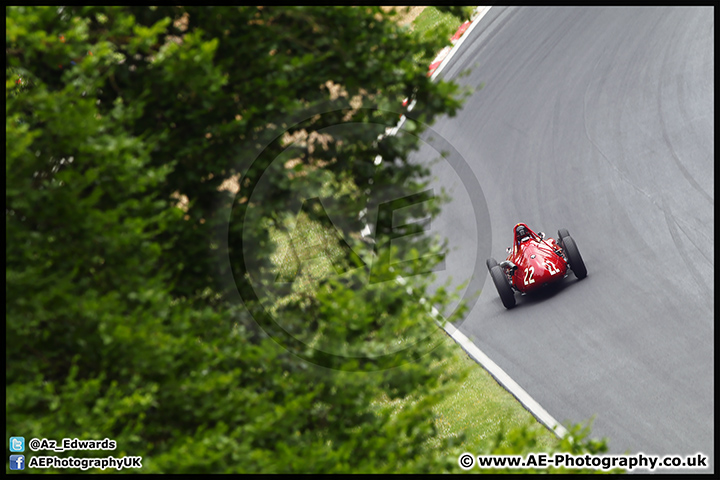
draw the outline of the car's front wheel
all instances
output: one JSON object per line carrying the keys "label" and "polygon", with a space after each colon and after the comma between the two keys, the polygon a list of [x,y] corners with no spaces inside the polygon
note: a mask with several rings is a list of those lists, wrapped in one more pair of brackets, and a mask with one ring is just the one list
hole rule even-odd
{"label": "car's front wheel", "polygon": [[496,266],[498,265],[497,261],[493,258],[492,257],[486,260],[486,265],[489,271],[493,268],[492,267]]}
{"label": "car's front wheel", "polygon": [[490,260],[486,263],[488,264],[490,275],[497,290],[503,304],[508,310],[516,305],[514,293],[506,276],[501,267],[496,264],[491,267],[490,264]]}
{"label": "car's front wheel", "polygon": [[587,274],[587,269],[576,245],[573,238],[568,235],[561,239],[562,241],[562,247],[571,268],[575,276],[579,279],[585,278]]}

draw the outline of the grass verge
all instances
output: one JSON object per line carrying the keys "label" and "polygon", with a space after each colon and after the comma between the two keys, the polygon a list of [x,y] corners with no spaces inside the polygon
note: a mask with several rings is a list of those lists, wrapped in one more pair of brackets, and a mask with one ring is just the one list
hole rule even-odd
{"label": "grass verge", "polygon": [[412,30],[420,35],[424,35],[428,32],[440,29],[445,30],[451,29],[459,27],[457,18],[450,14],[442,13],[432,6],[428,6],[422,11],[412,23]]}
{"label": "grass verge", "polygon": [[[484,450],[484,446],[493,441],[498,435],[503,434],[512,429],[524,426],[538,434],[538,447],[540,451],[548,451],[559,444],[557,437],[541,424],[508,392],[484,369],[478,364],[457,344],[458,353],[451,358],[445,360],[448,374],[468,368],[470,373],[461,384],[457,385],[453,393],[449,394],[433,409],[436,416],[436,426],[444,437],[453,437],[464,431],[466,435],[466,441],[457,452],[445,452],[458,455],[464,451],[479,452]],[[512,447],[506,438],[500,444],[506,447]],[[456,343],[448,335],[446,341]]]}
{"label": "grass verge", "polygon": [[[450,342],[456,350],[453,355],[443,360],[441,364],[449,377],[464,371],[468,373],[464,380],[456,385],[446,385],[448,392],[444,399],[433,407],[436,427],[440,435],[428,440],[428,445],[435,449],[440,448],[443,439],[465,435],[465,440],[457,445],[455,441],[452,450],[439,452],[444,456],[456,457],[465,452],[471,452],[477,454],[490,451],[500,435],[500,447],[514,451],[514,446],[506,434],[511,430],[523,427],[537,439],[533,451],[550,451],[558,447],[560,443],[559,439],[539,422],[484,369],[471,358],[443,330],[438,330],[437,335],[442,336],[441,341]],[[403,399],[391,401],[384,399],[379,403],[391,405],[394,410],[399,411],[403,409],[407,401],[417,402],[421,399]]]}

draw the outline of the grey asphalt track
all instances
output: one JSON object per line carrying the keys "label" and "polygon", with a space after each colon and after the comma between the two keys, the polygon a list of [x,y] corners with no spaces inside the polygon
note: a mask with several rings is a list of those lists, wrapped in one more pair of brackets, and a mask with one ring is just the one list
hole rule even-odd
{"label": "grey asphalt track", "polygon": [[[571,275],[557,288],[533,297],[517,295],[518,307],[506,311],[485,268],[475,271],[475,284],[484,290],[459,328],[560,422],[581,422],[594,416],[593,437],[609,437],[610,453],[682,454],[705,453],[714,472],[714,16],[714,8],[536,8],[492,7],[440,76],[477,89],[456,117],[439,120],[432,129],[462,154],[480,183],[490,217],[480,225],[467,196],[460,181],[461,174],[438,165],[436,186],[445,185],[456,197],[432,228],[449,238],[452,249],[441,277],[465,278],[477,256],[491,253],[498,260],[504,259],[514,223],[521,222],[554,238],[558,228],[567,228],[582,252],[589,274],[580,282]],[[431,159],[433,153],[423,147],[415,157]],[[478,248],[477,239],[489,243]]]}

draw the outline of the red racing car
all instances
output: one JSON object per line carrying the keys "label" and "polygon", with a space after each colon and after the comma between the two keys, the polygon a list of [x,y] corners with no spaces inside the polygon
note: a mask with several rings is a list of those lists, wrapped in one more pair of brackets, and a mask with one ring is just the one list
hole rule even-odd
{"label": "red racing car", "polygon": [[537,234],[523,223],[519,223],[513,228],[514,238],[513,246],[507,248],[508,256],[500,265],[492,257],[485,262],[504,306],[509,309],[515,306],[514,290],[524,295],[566,277],[568,269],[572,270],[575,276],[579,279],[585,278],[587,270],[577,247],[573,239],[565,229],[558,230],[558,239],[549,238],[545,240],[545,234],[541,232]]}

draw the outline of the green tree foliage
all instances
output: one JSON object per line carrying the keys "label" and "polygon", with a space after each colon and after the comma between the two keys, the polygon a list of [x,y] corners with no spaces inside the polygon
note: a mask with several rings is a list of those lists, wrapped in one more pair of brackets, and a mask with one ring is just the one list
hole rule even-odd
{"label": "green tree foliage", "polygon": [[[430,408],[458,378],[442,378],[438,360],[452,354],[446,345],[427,342],[436,327],[428,306],[448,304],[452,297],[442,289],[427,293],[427,280],[367,282],[374,248],[359,236],[369,180],[379,189],[396,189],[399,199],[422,192],[428,181],[426,168],[407,162],[417,140],[400,136],[377,141],[377,126],[334,137],[322,149],[308,140],[294,145],[295,164],[276,162],[288,148],[285,135],[305,135],[338,125],[394,125],[402,98],[417,95],[416,124],[430,123],[438,115],[453,114],[460,105],[455,84],[428,81],[425,65],[413,64],[411,53],[433,54],[446,39],[418,39],[391,21],[379,8],[241,7],[7,7],[6,12],[6,288],[7,436],[117,440],[114,456],[143,455],[143,472],[456,472],[455,459],[442,457],[425,445],[437,432]],[[282,292],[266,306],[250,280],[248,266],[277,275],[275,231],[288,231],[300,208],[300,198],[333,198],[335,203],[322,203],[327,217],[347,219],[337,224],[340,240],[326,240],[330,251],[343,241],[359,255],[336,259],[348,273],[319,279],[308,293]],[[391,255],[406,262],[394,272],[389,262],[377,265],[376,275],[425,272],[442,258],[442,243],[421,234]],[[377,244],[417,227],[381,222],[374,236]],[[381,406],[380,397],[418,399],[400,412]],[[440,195],[407,218],[433,216],[439,211]],[[240,176],[238,195],[222,187]],[[267,321],[271,308],[285,323]],[[97,456],[97,452],[72,452],[73,456]],[[391,350],[388,337],[402,345]]]}

